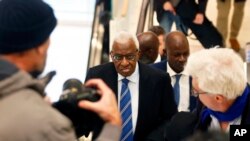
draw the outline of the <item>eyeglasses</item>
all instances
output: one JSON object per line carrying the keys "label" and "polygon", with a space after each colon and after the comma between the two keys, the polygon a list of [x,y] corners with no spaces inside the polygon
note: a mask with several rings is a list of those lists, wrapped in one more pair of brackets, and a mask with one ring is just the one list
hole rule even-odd
{"label": "eyeglasses", "polygon": [[119,61],[123,60],[124,56],[126,60],[131,61],[135,61],[136,58],[136,54],[135,53],[131,54],[124,55],[116,54],[111,53],[111,57],[112,57],[114,61]]}
{"label": "eyeglasses", "polygon": [[197,89],[196,91],[193,87],[191,90],[191,95],[195,97],[197,97],[201,94],[209,94],[206,92],[197,92]]}

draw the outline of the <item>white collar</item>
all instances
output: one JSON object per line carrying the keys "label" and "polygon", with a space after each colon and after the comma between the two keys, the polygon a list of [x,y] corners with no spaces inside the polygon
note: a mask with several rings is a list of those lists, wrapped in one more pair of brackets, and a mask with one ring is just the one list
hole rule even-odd
{"label": "white collar", "polygon": [[[167,63],[167,72],[169,73],[170,77],[175,76],[177,73],[170,67],[168,61]],[[185,70],[179,73],[177,74],[180,74],[188,76],[188,74]]]}

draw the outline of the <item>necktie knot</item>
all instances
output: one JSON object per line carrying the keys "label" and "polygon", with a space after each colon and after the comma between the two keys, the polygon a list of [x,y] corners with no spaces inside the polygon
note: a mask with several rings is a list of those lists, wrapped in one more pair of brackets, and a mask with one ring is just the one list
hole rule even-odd
{"label": "necktie knot", "polygon": [[181,75],[182,74],[177,74],[175,75],[176,79],[176,83],[180,83],[179,82]]}
{"label": "necktie knot", "polygon": [[122,78],[122,83],[124,83],[127,87],[129,80],[128,79],[124,78],[123,80]]}

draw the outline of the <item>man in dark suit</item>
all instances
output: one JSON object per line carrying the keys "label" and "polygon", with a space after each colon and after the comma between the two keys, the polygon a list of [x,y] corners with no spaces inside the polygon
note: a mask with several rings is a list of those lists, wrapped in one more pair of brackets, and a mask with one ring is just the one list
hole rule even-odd
{"label": "man in dark suit", "polygon": [[[185,35],[181,32],[177,31],[173,31],[168,34],[167,35],[165,39],[165,47],[164,52],[166,53],[167,59],[162,61],[158,63],[152,64],[151,66],[162,70],[165,72],[169,73],[170,76],[172,81],[172,86],[175,88],[178,82],[179,88],[179,93],[175,91],[175,95],[177,95],[176,99],[176,103],[178,106],[178,111],[191,111],[195,108],[196,104],[196,98],[192,96],[191,95],[191,87],[192,89],[191,81],[192,79],[184,70],[185,65],[187,61],[187,59],[190,53],[189,48],[189,44],[187,39]],[[177,81],[177,77],[179,77],[178,79]]]}
{"label": "man in dark suit", "polygon": [[[110,54],[113,62],[91,68],[90,68],[86,77],[86,80],[93,78],[99,78],[103,79],[106,83],[115,93],[119,102],[121,98],[120,95],[123,83],[122,80],[125,78],[129,80],[128,86],[130,90],[131,94],[131,100],[133,127],[133,137],[134,141],[144,141],[149,134],[151,132],[161,125],[166,121],[170,120],[170,119],[177,111],[176,105],[174,101],[172,87],[170,81],[169,75],[160,71],[159,71],[139,62],[138,63],[139,55],[139,45],[138,41],[135,36],[125,32],[120,32],[114,40]],[[121,105],[118,101],[118,105],[121,106]]]}

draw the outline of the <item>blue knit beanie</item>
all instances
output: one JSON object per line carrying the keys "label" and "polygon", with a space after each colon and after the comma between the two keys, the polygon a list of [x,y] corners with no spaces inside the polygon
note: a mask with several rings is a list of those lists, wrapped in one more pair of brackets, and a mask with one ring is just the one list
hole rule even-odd
{"label": "blue knit beanie", "polygon": [[49,37],[51,33],[54,29],[56,25],[57,21],[53,12],[53,9],[47,4],[41,0],[0,0],[0,54],[6,54],[25,51],[26,50],[37,47],[46,41]]}

